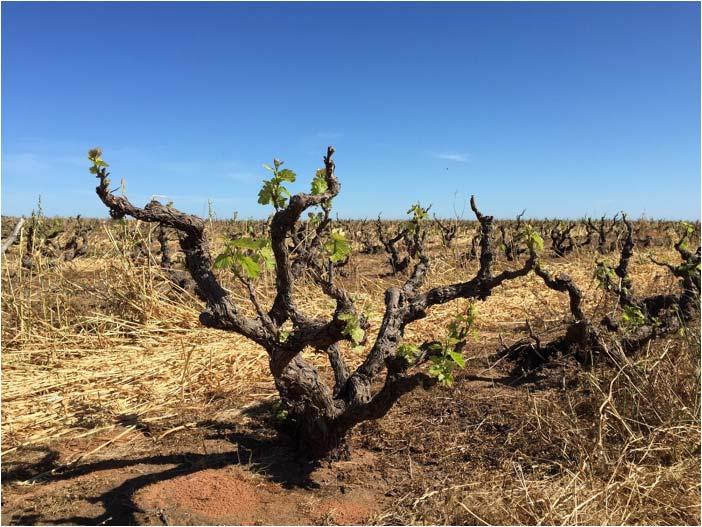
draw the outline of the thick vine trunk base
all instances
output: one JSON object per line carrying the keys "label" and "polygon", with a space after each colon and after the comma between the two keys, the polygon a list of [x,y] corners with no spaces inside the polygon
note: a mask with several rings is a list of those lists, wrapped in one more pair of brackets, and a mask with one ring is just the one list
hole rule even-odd
{"label": "thick vine trunk base", "polygon": [[349,460],[351,455],[348,439],[348,431],[341,430],[324,418],[309,419],[299,418],[288,418],[288,423],[282,428],[281,432],[291,437],[301,455],[305,458],[316,461],[332,461]]}
{"label": "thick vine trunk base", "polygon": [[603,350],[603,345],[598,334],[591,325],[585,322],[574,322],[568,326],[564,335],[542,345],[539,341],[520,341],[504,349],[498,353],[498,357],[503,357],[512,362],[520,369],[524,371],[531,371],[542,367],[554,361],[562,358],[571,357],[583,365],[589,365],[593,363]]}

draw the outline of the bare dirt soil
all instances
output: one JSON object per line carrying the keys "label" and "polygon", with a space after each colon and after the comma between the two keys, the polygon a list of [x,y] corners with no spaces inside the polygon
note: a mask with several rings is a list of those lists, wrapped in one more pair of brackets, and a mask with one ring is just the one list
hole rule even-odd
{"label": "bare dirt soil", "polygon": [[[401,401],[385,419],[361,426],[352,437],[352,460],[318,464],[302,462],[293,447],[276,433],[271,405],[263,404],[248,409],[244,417],[223,408],[194,427],[185,427],[159,440],[154,439],[178,422],[141,428],[141,433],[126,442],[118,440],[86,460],[65,468],[62,463],[81,452],[89,452],[99,441],[74,441],[10,455],[3,462],[3,524],[270,525],[349,525],[373,523],[427,523],[438,519],[448,523],[481,524],[502,522],[509,517],[502,509],[519,504],[519,482],[521,477],[527,495],[529,482],[552,482],[564,492],[563,469],[573,455],[559,431],[540,430],[529,408],[545,397],[560,405],[567,390],[577,384],[579,373],[567,365],[524,378],[499,367],[486,371],[480,361],[474,361],[451,390],[416,392]],[[694,524],[698,517],[699,494],[687,491],[682,477],[677,487],[679,511],[687,505],[688,515],[675,517],[678,522]],[[581,430],[585,442],[593,448],[597,440],[588,430]],[[525,510],[523,523],[532,523],[536,519]],[[688,473],[697,469],[694,462],[681,468]],[[192,422],[194,415],[182,415],[181,422]],[[630,518],[631,523],[646,523],[647,518]]]}
{"label": "bare dirt soil", "polygon": [[[276,432],[270,407],[264,404],[248,410],[248,427],[227,420],[228,410],[216,412],[212,420],[173,433],[158,442],[154,438],[164,429],[144,428],[140,437],[123,442],[118,440],[88,460],[66,467],[62,464],[77,453],[89,451],[100,442],[79,440],[9,455],[3,461],[3,524],[138,524],[161,525],[233,524],[248,525],[287,524],[362,524],[381,519],[394,502],[436,476],[443,461],[430,455],[450,440],[450,429],[474,429],[474,444],[457,445],[450,457],[467,468],[473,463],[499,465],[505,454],[494,442],[518,424],[509,403],[523,387],[509,386],[513,379],[499,372],[477,375],[483,369],[476,365],[474,372],[462,375],[452,393],[435,394],[419,392],[402,401],[387,420],[366,425],[353,436],[352,460],[318,464],[300,462],[295,450]],[[455,395],[466,397],[465,406],[456,404]],[[420,441],[406,434],[408,425]],[[392,430],[403,431],[403,438],[395,435]],[[417,406],[422,406],[422,414],[416,414]]]}

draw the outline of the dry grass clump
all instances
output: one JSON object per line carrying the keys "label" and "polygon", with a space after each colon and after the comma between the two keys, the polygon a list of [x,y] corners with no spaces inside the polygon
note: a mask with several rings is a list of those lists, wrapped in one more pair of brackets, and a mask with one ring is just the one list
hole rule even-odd
{"label": "dry grass clump", "polygon": [[266,367],[266,354],[236,335],[206,330],[198,323],[199,301],[167,280],[156,265],[152,254],[135,263],[128,249],[138,230],[124,234],[124,224],[108,226],[94,241],[101,256],[80,259],[73,262],[54,264],[40,259],[31,271],[21,268],[21,244],[19,254],[11,254],[3,263],[2,342],[2,428],[3,454],[20,447],[39,444],[58,438],[66,439],[105,433],[129,422],[150,423],[166,420],[189,408],[202,408],[214,399],[230,397],[239,403],[271,395],[273,387],[264,374]]}
{"label": "dry grass clump", "polygon": [[[416,401],[399,411],[403,416],[381,425],[385,442],[380,445],[369,435],[370,446],[391,452],[400,450],[408,463],[414,463],[415,479],[396,491],[399,500],[376,522],[403,524],[672,524],[698,525],[700,521],[700,385],[699,330],[658,343],[634,360],[618,357],[614,364],[579,373],[565,368],[551,371],[548,378],[526,390],[496,384],[491,395],[476,391],[464,380],[449,397],[438,399],[424,422],[413,418]],[[549,381],[564,386],[560,391],[539,388]]]}
{"label": "dry grass clump", "polygon": [[693,336],[670,340],[651,347],[643,356],[629,360],[618,354],[613,367],[604,367],[582,374],[576,389],[564,391],[559,397],[535,396],[533,411],[526,415],[531,425],[526,435],[537,435],[542,442],[554,442],[562,447],[563,454],[558,479],[541,481],[516,474],[524,492],[514,505],[521,523],[650,524],[699,524],[700,389],[699,332]]}

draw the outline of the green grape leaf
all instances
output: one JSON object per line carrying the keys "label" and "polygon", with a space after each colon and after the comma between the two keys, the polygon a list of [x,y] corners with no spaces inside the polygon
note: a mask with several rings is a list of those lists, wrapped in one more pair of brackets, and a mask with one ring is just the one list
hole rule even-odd
{"label": "green grape leaf", "polygon": [[328,190],[328,185],[326,179],[326,169],[318,169],[316,172],[311,185],[311,193],[314,195],[318,195],[322,194]]}
{"label": "green grape leaf", "polygon": [[250,256],[245,255],[241,255],[238,259],[238,263],[246,276],[249,278],[254,279],[260,275],[261,269],[260,265]]}
{"label": "green grape leaf", "polygon": [[258,250],[266,245],[266,240],[259,240],[252,238],[243,237],[236,239],[227,241],[226,244],[231,247],[243,249]]}
{"label": "green grape leaf", "polygon": [[465,360],[462,354],[458,352],[452,351],[448,351],[448,355],[459,367],[464,368],[465,366]]}
{"label": "green grape leaf", "polygon": [[420,350],[417,345],[406,343],[402,343],[398,348],[397,356],[401,358],[405,359],[408,364],[412,364],[417,358],[419,354]]}
{"label": "green grape leaf", "polygon": [[215,268],[229,268],[236,274],[251,279],[259,277],[263,267],[270,269],[275,266],[274,255],[271,246],[270,240],[264,238],[258,239],[250,237],[244,237],[236,239],[225,241],[225,251],[216,257],[214,264]]}
{"label": "green grape leaf", "polygon": [[645,322],[645,317],[641,309],[635,306],[630,306],[624,307],[622,314],[622,321],[624,328],[630,330],[634,330],[642,326]]}
{"label": "green grape leaf", "polygon": [[222,253],[215,258],[214,265],[215,268],[220,269],[230,268],[233,267],[235,259],[231,254],[226,253]]}
{"label": "green grape leaf", "polygon": [[88,159],[92,161],[102,156],[102,150],[99,148],[93,148],[88,151]]}
{"label": "green grape leaf", "polygon": [[439,352],[443,351],[443,347],[440,343],[436,342],[435,342],[431,344],[428,349],[431,351],[435,352]]}
{"label": "green grape leaf", "polygon": [[525,234],[527,247],[537,253],[543,252],[544,247],[544,241],[540,234],[530,226],[528,224],[526,227]]}
{"label": "green grape leaf", "polygon": [[275,266],[275,259],[273,251],[269,242],[267,245],[261,248],[259,253],[264,264],[267,269],[273,269]]}
{"label": "green grape leaf", "polygon": [[293,171],[289,169],[284,169],[277,172],[277,177],[280,181],[295,182],[296,178],[296,173]]}
{"label": "green grape leaf", "polygon": [[265,181],[258,195],[258,203],[262,205],[272,204],[274,199],[274,189],[272,181]]}
{"label": "green grape leaf", "polygon": [[428,208],[423,208],[420,203],[414,203],[407,212],[407,214],[412,214],[413,216],[412,221],[418,222],[426,219],[428,215]]}
{"label": "green grape leaf", "polygon": [[344,232],[340,229],[333,229],[329,238],[324,244],[324,249],[328,254],[330,259],[334,264],[344,260],[351,252],[351,246]]}
{"label": "green grape leaf", "polygon": [[259,192],[258,199],[258,203],[263,205],[272,204],[278,210],[286,205],[286,200],[291,194],[286,188],[282,186],[282,182],[294,182],[296,178],[295,172],[289,169],[278,170],[283,162],[274,158],[274,168],[266,164],[262,166],[273,173],[273,177],[268,180],[264,180],[263,186]]}
{"label": "green grape leaf", "polygon": [[365,334],[364,330],[360,326],[360,322],[356,314],[349,312],[343,312],[338,314],[338,319],[344,322],[345,324],[342,334],[349,337],[353,343],[358,345],[363,341]]}
{"label": "green grape leaf", "polygon": [[445,386],[451,386],[453,382],[452,368],[445,360],[443,357],[432,357],[433,364],[429,368],[428,372],[431,376],[436,377],[441,384]]}
{"label": "green grape leaf", "polygon": [[102,158],[102,150],[99,148],[94,148],[89,150],[88,155],[88,159],[93,163],[89,170],[93,174],[99,174],[101,168],[110,166]]}
{"label": "green grape leaf", "polygon": [[359,327],[354,327],[349,333],[352,340],[352,341],[356,342],[360,342],[362,341],[365,334],[364,330]]}
{"label": "green grape leaf", "polygon": [[607,291],[611,290],[612,286],[617,281],[617,277],[615,272],[607,263],[603,262],[597,262],[594,274],[594,278],[598,281],[598,287],[599,287]]}
{"label": "green grape leaf", "polygon": [[323,218],[323,214],[319,213],[315,214],[310,212],[308,215],[309,221],[311,226],[315,227],[320,224]]}
{"label": "green grape leaf", "polygon": [[694,231],[694,226],[688,222],[683,222],[680,223],[680,224],[688,235],[691,235]]}

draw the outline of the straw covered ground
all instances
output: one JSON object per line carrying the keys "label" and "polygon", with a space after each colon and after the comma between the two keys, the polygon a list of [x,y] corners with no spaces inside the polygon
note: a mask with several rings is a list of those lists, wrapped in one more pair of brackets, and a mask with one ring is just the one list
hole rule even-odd
{"label": "straw covered ground", "polygon": [[[565,360],[537,374],[524,376],[493,357],[500,345],[527,338],[526,320],[543,341],[561,334],[568,314],[567,297],[547,289],[535,275],[506,284],[478,306],[477,334],[467,352],[468,364],[452,387],[415,392],[406,397],[383,419],[362,425],[352,433],[353,459],[316,468],[297,461],[293,448],[275,432],[273,406],[277,398],[264,350],[236,334],[203,328],[199,323],[200,300],[167,280],[153,258],[132,259],[128,249],[136,237],[155,238],[154,230],[132,223],[102,222],[92,231],[89,255],[70,262],[38,261],[31,272],[21,267],[22,244],[11,248],[2,264],[2,417],[3,523],[285,524],[430,523],[475,524],[700,524],[700,370],[698,325],[654,342],[639,354],[619,364],[582,369]],[[400,279],[388,277],[385,256],[354,254],[342,283],[358,299],[376,330],[382,317],[384,289]],[[600,256],[591,249],[544,262],[550,270],[567,272],[584,291],[588,314],[611,312],[615,304],[592,280],[597,258],[615,262],[618,254]],[[673,248],[638,249],[631,265],[637,294],[676,291],[677,284],[668,271],[648,259],[678,261]],[[437,240],[431,243],[432,269],[427,286],[471,278],[478,263],[460,266],[455,255],[464,251],[468,240],[459,240],[458,249],[443,249]],[[465,305],[457,302],[435,308],[429,317],[410,326],[406,339],[416,341],[442,335],[449,320]],[[300,307],[309,314],[331,314],[333,307],[320,291],[303,281],[297,291]],[[259,293],[270,302],[274,278],[268,273],[259,280]],[[247,308],[244,294],[224,272],[225,283]],[[331,378],[325,359],[310,354],[310,358]],[[215,252],[221,242],[221,230],[214,225]],[[364,351],[346,351],[358,364]]]}

